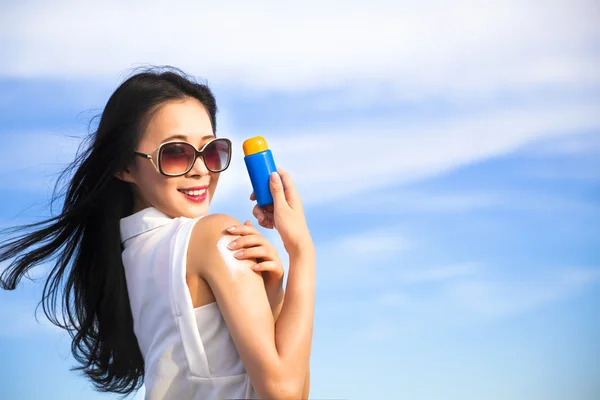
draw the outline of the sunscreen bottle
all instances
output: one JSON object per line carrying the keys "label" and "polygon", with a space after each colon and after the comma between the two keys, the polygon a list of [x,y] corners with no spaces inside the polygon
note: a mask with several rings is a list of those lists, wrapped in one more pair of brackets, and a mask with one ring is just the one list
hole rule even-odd
{"label": "sunscreen bottle", "polygon": [[273,199],[270,191],[269,180],[272,173],[277,171],[271,151],[269,150],[265,139],[261,136],[257,136],[246,140],[243,144],[244,160],[247,168],[258,205],[262,207],[273,204]]}

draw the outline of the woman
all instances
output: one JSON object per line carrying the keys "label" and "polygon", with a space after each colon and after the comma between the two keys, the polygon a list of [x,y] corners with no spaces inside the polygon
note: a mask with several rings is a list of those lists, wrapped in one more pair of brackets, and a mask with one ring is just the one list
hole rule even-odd
{"label": "woman", "polygon": [[[255,206],[253,213],[263,228],[277,228],[289,257],[289,273],[285,296],[282,288],[283,270],[275,249],[253,226],[226,215],[209,215],[209,207],[221,173],[230,165],[231,141],[216,137],[216,103],[211,91],[175,70],[141,72],[125,81],[109,99],[89,147],[76,158],[64,197],[63,213],[51,219],[11,230],[16,235],[0,244],[0,261],[12,261],[0,277],[3,288],[13,290],[29,269],[50,258],[56,262],[45,283],[42,305],[50,320],[71,332],[73,354],[82,369],[99,390],[128,394],[145,384],[147,399],[308,398],[309,362],[312,337],[315,278],[315,252],[299,196],[288,174],[280,171],[269,178],[275,205],[267,211]],[[57,301],[62,305],[62,321],[54,314]]]}

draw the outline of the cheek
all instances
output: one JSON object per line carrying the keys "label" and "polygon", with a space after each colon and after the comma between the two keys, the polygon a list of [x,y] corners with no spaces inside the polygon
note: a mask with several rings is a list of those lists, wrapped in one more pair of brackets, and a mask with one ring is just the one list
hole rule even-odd
{"label": "cheek", "polygon": [[211,202],[215,195],[219,176],[218,174],[213,174],[217,176],[211,176],[211,181],[210,181],[208,190],[209,198],[211,200]]}
{"label": "cheek", "polygon": [[161,193],[165,193],[165,190],[169,183],[167,178],[159,174],[153,169],[144,168],[140,168],[137,172],[136,182],[139,189],[144,197],[149,198],[154,198],[159,197]]}
{"label": "cheek", "polygon": [[210,173],[211,179],[209,185],[210,189],[214,191],[218,182],[220,175],[219,173]]}

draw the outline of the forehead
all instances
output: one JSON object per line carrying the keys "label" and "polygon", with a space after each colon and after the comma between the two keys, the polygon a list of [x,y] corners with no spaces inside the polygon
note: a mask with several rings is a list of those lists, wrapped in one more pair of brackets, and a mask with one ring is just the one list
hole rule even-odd
{"label": "forehead", "polygon": [[191,98],[187,98],[183,100],[170,101],[160,106],[148,123],[144,136],[142,140],[157,145],[164,141],[171,136],[178,135],[186,136],[190,143],[196,145],[204,140],[207,135],[213,135],[213,130],[209,115],[205,108],[198,100]]}

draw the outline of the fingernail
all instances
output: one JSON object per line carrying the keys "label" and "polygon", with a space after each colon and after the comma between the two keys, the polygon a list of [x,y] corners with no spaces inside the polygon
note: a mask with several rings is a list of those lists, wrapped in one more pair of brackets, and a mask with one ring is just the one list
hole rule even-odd
{"label": "fingernail", "polygon": [[236,227],[234,226],[227,228],[227,231],[232,232],[236,230]]}
{"label": "fingernail", "polygon": [[244,251],[239,251],[235,253],[234,256],[234,257],[238,258],[243,256],[244,255]]}
{"label": "fingernail", "polygon": [[253,268],[251,269],[256,270],[260,268],[259,264],[256,264],[251,267]]}
{"label": "fingernail", "polygon": [[271,175],[271,178],[272,182],[277,182],[279,178],[279,176],[277,172],[273,172]]}
{"label": "fingernail", "polygon": [[235,241],[234,241],[232,242],[228,245],[229,250],[230,249],[232,249],[236,247],[237,246],[237,242]]}
{"label": "fingernail", "polygon": [[257,218],[259,222],[263,222],[264,218],[265,218],[264,215],[260,214]]}

